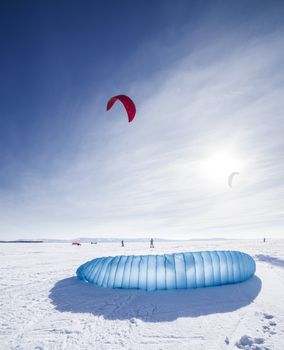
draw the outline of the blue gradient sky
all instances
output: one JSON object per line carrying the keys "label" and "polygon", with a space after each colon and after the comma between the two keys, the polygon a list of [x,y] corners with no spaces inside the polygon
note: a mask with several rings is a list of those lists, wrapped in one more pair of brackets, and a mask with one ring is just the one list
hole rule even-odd
{"label": "blue gradient sky", "polygon": [[[284,4],[280,1],[128,1],[3,1],[0,8],[0,239],[85,236],[191,238],[220,236],[229,238],[270,236],[281,237],[284,220],[284,119],[283,115],[284,71]],[[106,100],[117,93],[129,94],[137,103],[137,118],[130,125],[121,106],[117,103],[111,111],[105,112]],[[227,186],[227,176],[234,171],[240,172],[232,190]]]}

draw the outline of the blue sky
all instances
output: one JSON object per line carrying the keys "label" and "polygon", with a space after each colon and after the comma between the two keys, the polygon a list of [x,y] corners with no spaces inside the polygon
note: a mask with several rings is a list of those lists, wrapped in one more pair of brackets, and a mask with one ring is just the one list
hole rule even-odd
{"label": "blue sky", "polygon": [[[284,220],[284,127],[283,123],[284,53],[284,4],[279,1],[143,1],[47,1],[7,1],[1,3],[0,18],[0,238],[9,239],[28,237],[63,238],[77,236],[191,238],[220,236],[229,238],[270,236],[281,237]],[[117,103],[110,112],[104,111],[108,98],[119,93],[129,94],[137,104],[137,118],[129,125],[122,107]],[[234,171],[240,171],[231,190],[227,184],[227,176]]]}

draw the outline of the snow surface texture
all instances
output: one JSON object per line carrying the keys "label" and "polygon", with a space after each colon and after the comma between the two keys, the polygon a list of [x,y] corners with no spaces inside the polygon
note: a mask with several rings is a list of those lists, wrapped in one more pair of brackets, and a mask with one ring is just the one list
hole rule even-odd
{"label": "snow surface texture", "polygon": [[[125,349],[142,350],[147,349],[228,350],[284,350],[284,240],[269,240],[265,243],[254,240],[222,241],[155,242],[155,249],[150,250],[148,243],[126,243],[123,249],[119,243],[83,244],[80,248],[69,244],[0,244],[0,349],[48,350],[53,349],[83,350],[87,349],[110,350]],[[250,254],[256,261],[256,275],[244,282],[236,284],[205,288],[149,292],[138,290],[106,289],[78,280],[74,273],[79,265],[96,257],[103,257],[110,253],[114,255],[140,255],[153,253],[160,254],[188,251],[201,251],[204,250],[239,250]]]}
{"label": "snow surface texture", "polygon": [[94,259],[80,266],[76,272],[79,279],[96,284],[103,287],[129,289],[140,289],[150,291],[158,290],[185,289],[213,286],[236,283],[246,280],[255,273],[255,261],[247,254],[235,251],[206,251],[204,252],[181,253],[160,255],[126,256],[105,257]]}

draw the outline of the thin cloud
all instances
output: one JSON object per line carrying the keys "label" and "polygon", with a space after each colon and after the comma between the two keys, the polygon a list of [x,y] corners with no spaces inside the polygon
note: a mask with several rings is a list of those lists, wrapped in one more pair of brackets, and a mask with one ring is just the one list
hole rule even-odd
{"label": "thin cloud", "polygon": [[[283,179],[284,168],[283,157],[283,75],[284,44],[283,29],[242,42],[242,32],[232,51],[230,38],[226,34],[207,47],[196,48],[194,52],[180,58],[179,63],[161,73],[133,84],[132,91],[137,92],[138,115],[131,125],[127,123],[123,110],[118,107],[106,116],[104,111],[96,112],[96,106],[90,106],[88,111],[84,110],[89,116],[96,116],[99,122],[93,123],[91,117],[86,118],[87,123],[78,131],[80,141],[72,156],[63,153],[58,159],[57,171],[45,178],[30,174],[21,180],[18,196],[3,193],[0,205],[3,231],[14,235],[43,236],[60,234],[61,238],[76,234],[136,237],[154,233],[161,237],[193,238],[209,236],[240,237],[257,236],[269,233],[280,237],[283,223],[284,190]],[[231,190],[225,183],[214,187],[210,181],[210,173],[205,174],[200,172],[200,161],[221,150],[225,150],[241,159],[243,166],[238,185]]]}

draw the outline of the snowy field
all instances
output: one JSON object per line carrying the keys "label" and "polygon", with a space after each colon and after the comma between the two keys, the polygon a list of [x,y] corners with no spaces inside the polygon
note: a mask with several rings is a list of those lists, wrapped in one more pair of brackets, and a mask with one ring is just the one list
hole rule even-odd
{"label": "snowy field", "polygon": [[[62,244],[0,244],[0,349],[94,349],[98,350],[109,349],[200,349],[211,350],[232,349],[261,350],[284,350],[284,240],[270,240],[266,243],[255,240],[235,240],[233,241],[197,241],[156,243],[155,249],[150,250],[146,243],[127,243],[123,249],[116,243],[84,244],[80,247]],[[171,253],[180,251],[213,250],[225,249],[240,250],[250,254],[255,258],[257,266],[256,276],[240,284],[190,290],[164,291],[151,292],[104,289],[79,281],[75,276],[76,268],[81,264],[96,257],[123,254]]]}

